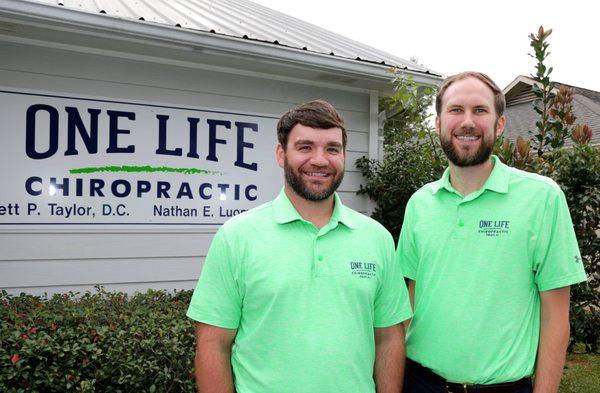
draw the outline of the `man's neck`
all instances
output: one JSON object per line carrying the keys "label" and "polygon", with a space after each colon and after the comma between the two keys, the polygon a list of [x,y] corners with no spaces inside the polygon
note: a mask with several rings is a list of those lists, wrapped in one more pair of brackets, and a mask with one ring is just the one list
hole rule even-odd
{"label": "man's neck", "polygon": [[319,229],[326,225],[330,221],[334,207],[334,197],[333,195],[326,199],[321,201],[310,201],[298,195],[286,184],[284,190],[288,198],[294,207],[303,219],[312,223]]}
{"label": "man's neck", "polygon": [[494,165],[491,158],[482,164],[475,166],[463,167],[459,167],[451,163],[450,164],[450,182],[453,188],[458,191],[461,195],[466,196],[479,189],[483,186],[493,170]]}

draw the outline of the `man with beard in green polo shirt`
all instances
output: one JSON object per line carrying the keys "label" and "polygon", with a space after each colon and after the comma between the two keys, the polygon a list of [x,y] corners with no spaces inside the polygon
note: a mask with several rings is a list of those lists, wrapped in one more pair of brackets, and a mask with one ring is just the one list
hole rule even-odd
{"label": "man with beard in green polo shirt", "polygon": [[285,172],[285,186],[276,199],[231,219],[219,229],[211,245],[187,315],[197,321],[196,380],[200,392],[275,393],[338,393],[401,392],[404,353],[404,332],[402,322],[412,316],[407,292],[398,263],[394,260],[394,244],[391,235],[377,222],[344,206],[335,191],[343,179],[346,135],[343,121],[335,109],[325,101],[313,101],[284,113],[278,124],[277,162]]}
{"label": "man with beard in green polo shirt", "polygon": [[[502,92],[488,76],[475,72],[465,72],[448,78],[443,82],[436,99],[436,128],[450,165],[441,179],[423,187],[412,196],[407,205],[397,253],[404,274],[409,280],[409,290],[414,307],[414,314],[407,333],[407,360],[404,392],[477,392],[536,393],[556,392],[561,378],[569,336],[569,286],[586,280],[565,196],[556,183],[548,178],[506,166],[491,154],[495,140],[503,132],[505,100]],[[532,388],[530,378],[534,373],[536,382]]]}

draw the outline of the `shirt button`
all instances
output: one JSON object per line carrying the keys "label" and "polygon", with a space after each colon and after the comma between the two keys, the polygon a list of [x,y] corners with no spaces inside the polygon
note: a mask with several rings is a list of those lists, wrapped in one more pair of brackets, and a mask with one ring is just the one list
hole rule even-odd
{"label": "shirt button", "polygon": [[318,261],[322,261],[323,260],[323,256],[320,255],[317,257]]}
{"label": "shirt button", "polygon": [[459,227],[463,227],[464,225],[464,221],[461,219],[459,219],[458,224]]}

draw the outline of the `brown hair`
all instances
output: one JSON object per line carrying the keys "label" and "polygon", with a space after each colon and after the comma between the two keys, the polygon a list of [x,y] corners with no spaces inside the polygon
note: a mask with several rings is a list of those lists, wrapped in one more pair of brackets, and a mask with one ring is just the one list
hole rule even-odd
{"label": "brown hair", "polygon": [[435,101],[436,112],[439,117],[442,107],[442,102],[443,96],[451,84],[457,81],[472,77],[478,79],[490,88],[494,96],[494,107],[498,118],[503,115],[506,105],[505,98],[501,90],[489,76],[480,72],[468,71],[447,77],[442,83],[436,96],[436,103]]}
{"label": "brown hair", "polygon": [[289,110],[282,115],[277,125],[277,132],[278,140],[285,151],[290,132],[298,123],[308,127],[324,129],[339,128],[342,130],[343,144],[343,148],[346,149],[347,137],[344,122],[340,115],[334,107],[326,101],[320,100],[316,100],[302,104]]}

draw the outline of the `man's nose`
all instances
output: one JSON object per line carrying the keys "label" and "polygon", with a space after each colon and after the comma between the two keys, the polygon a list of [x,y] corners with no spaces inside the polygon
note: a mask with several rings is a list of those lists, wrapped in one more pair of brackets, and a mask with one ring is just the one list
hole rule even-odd
{"label": "man's nose", "polygon": [[461,128],[470,129],[474,128],[475,124],[474,122],[473,115],[467,112],[465,113],[464,113],[461,124]]}
{"label": "man's nose", "polygon": [[324,166],[328,164],[328,161],[326,157],[326,153],[324,149],[316,149],[313,154],[310,161],[311,164],[319,166]]}

